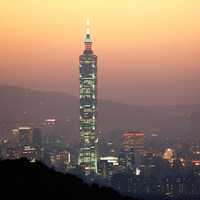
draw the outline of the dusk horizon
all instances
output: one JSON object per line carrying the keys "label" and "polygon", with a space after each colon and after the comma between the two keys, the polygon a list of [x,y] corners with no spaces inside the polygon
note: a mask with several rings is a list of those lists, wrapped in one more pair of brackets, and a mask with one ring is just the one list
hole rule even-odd
{"label": "dusk horizon", "polygon": [[[132,106],[151,106],[149,107],[154,106],[185,106],[200,105],[200,102],[194,103],[183,103],[179,102],[173,103],[164,103],[158,104],[160,103],[153,104],[155,103],[151,104],[135,103],[136,104],[132,103],[124,102],[119,100],[104,98],[99,98],[100,101],[106,101],[116,103]],[[71,93],[66,90],[46,89],[42,88],[44,89],[39,88],[29,87],[17,85],[1,84],[0,87],[0,89],[11,88],[22,89],[34,91],[39,92],[59,93],[63,93],[67,95],[71,96],[77,99],[78,100],[79,98],[77,93],[76,95]]]}
{"label": "dusk horizon", "polygon": [[85,30],[86,19],[89,17],[91,22],[91,31],[94,41],[93,47],[98,54],[99,62],[98,75],[99,73],[98,96],[103,99],[108,99],[130,104],[143,104],[147,105],[166,104],[193,104],[198,103],[200,98],[198,94],[200,82],[198,75],[200,72],[199,47],[198,49],[200,30],[199,26],[200,16],[197,8],[200,6],[200,2],[192,1],[171,0],[166,2],[155,0],[149,2],[136,0],[137,1],[94,1],[88,0],[64,1],[56,2],[53,0],[49,0],[47,5],[37,0],[18,2],[16,0],[11,2],[3,0],[0,3],[2,11],[0,15],[1,19],[0,29],[2,30],[0,34],[1,42],[0,52],[2,56],[0,63],[1,72],[0,79],[0,84],[9,84],[39,89],[66,91],[71,94],[77,96],[78,86],[78,74],[77,61],[79,54],[83,49],[82,41]]}

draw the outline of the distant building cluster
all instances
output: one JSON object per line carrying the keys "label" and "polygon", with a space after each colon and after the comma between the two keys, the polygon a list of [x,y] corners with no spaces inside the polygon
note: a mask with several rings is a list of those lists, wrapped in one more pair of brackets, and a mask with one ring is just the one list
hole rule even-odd
{"label": "distant building cluster", "polygon": [[[170,146],[168,140],[163,144],[153,147],[152,143],[157,139],[158,135],[148,136],[142,131],[129,130],[121,133],[121,137],[120,146],[116,146],[111,141],[104,144],[99,140],[97,147],[97,173],[88,174],[85,169],[78,161],[78,152],[77,146],[73,146],[67,145],[63,138],[56,135],[42,133],[55,128],[55,124],[47,124],[47,126],[40,128],[36,128],[28,126],[22,126],[12,129],[8,132],[8,136],[0,139],[0,155],[1,159],[17,159],[23,157],[29,158],[30,162],[41,161],[48,166],[64,173],[66,172],[75,174],[90,181],[94,181],[100,184],[110,186],[123,193],[135,196],[146,195],[163,195],[173,197],[189,194],[192,195],[199,194],[200,190],[200,141],[188,142],[184,140],[174,141]],[[108,147],[106,150],[100,151],[100,146]]]}
{"label": "distant building cluster", "polygon": [[[30,162],[42,161],[49,166],[61,171],[65,173],[70,164],[70,154],[64,146],[62,139],[53,135],[49,135],[46,137],[42,134],[42,130],[39,128],[35,128],[28,126],[21,126],[10,130],[7,138],[1,139],[0,148],[0,153],[1,159],[18,159],[24,157],[30,160]],[[45,129],[49,130],[54,128],[55,124],[51,122],[52,123],[48,123]]]}

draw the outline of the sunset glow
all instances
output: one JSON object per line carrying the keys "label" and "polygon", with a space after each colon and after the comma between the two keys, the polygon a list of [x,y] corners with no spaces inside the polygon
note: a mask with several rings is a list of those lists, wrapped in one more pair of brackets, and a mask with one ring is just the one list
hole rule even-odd
{"label": "sunset glow", "polygon": [[197,95],[200,88],[200,61],[199,57],[200,49],[200,1],[196,0],[102,0],[25,0],[0,0],[0,71],[0,84],[16,85],[33,88],[66,91],[74,95],[78,95],[78,57],[83,49],[83,41],[86,28],[86,20],[89,16],[91,23],[91,32],[94,43],[93,47],[99,58],[98,66],[99,76],[99,92],[100,98],[116,100],[132,104],[175,104],[178,100],[181,104],[198,102]]}

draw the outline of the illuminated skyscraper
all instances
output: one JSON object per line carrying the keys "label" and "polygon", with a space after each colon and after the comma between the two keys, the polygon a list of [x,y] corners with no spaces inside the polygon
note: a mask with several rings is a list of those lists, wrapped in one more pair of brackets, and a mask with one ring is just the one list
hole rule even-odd
{"label": "illuminated skyscraper", "polygon": [[122,138],[123,143],[122,145],[122,149],[120,153],[119,160],[120,165],[123,167],[129,167],[130,169],[134,169],[135,166],[139,165],[140,161],[140,157],[144,155],[144,132],[138,131],[130,131],[123,133]]}
{"label": "illuminated skyscraper", "polygon": [[97,173],[97,148],[96,148],[98,140],[96,136],[96,122],[97,90],[97,56],[93,54],[92,47],[92,40],[89,26],[89,22],[87,22],[87,29],[85,39],[85,49],[83,53],[79,58],[80,64],[80,146],[79,163],[85,170],[86,174]]}
{"label": "illuminated skyscraper", "polygon": [[144,132],[138,131],[131,131],[123,133],[123,149],[125,152],[128,151],[133,150],[138,153],[142,155],[144,155]]}
{"label": "illuminated skyscraper", "polygon": [[19,142],[21,147],[27,146],[28,145],[32,145],[33,143],[33,129],[30,127],[19,127]]}

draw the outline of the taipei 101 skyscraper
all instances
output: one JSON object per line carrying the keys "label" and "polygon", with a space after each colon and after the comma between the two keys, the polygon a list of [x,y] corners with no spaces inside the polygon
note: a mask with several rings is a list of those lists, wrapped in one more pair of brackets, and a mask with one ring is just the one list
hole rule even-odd
{"label": "taipei 101 skyscraper", "polygon": [[97,145],[98,139],[96,135],[96,130],[97,98],[97,56],[93,54],[92,47],[92,40],[90,32],[90,25],[88,20],[87,22],[87,28],[85,38],[85,48],[82,54],[79,59],[80,65],[79,64],[80,74],[80,150],[78,164],[84,168],[86,175],[91,175],[89,174],[97,173]]}

